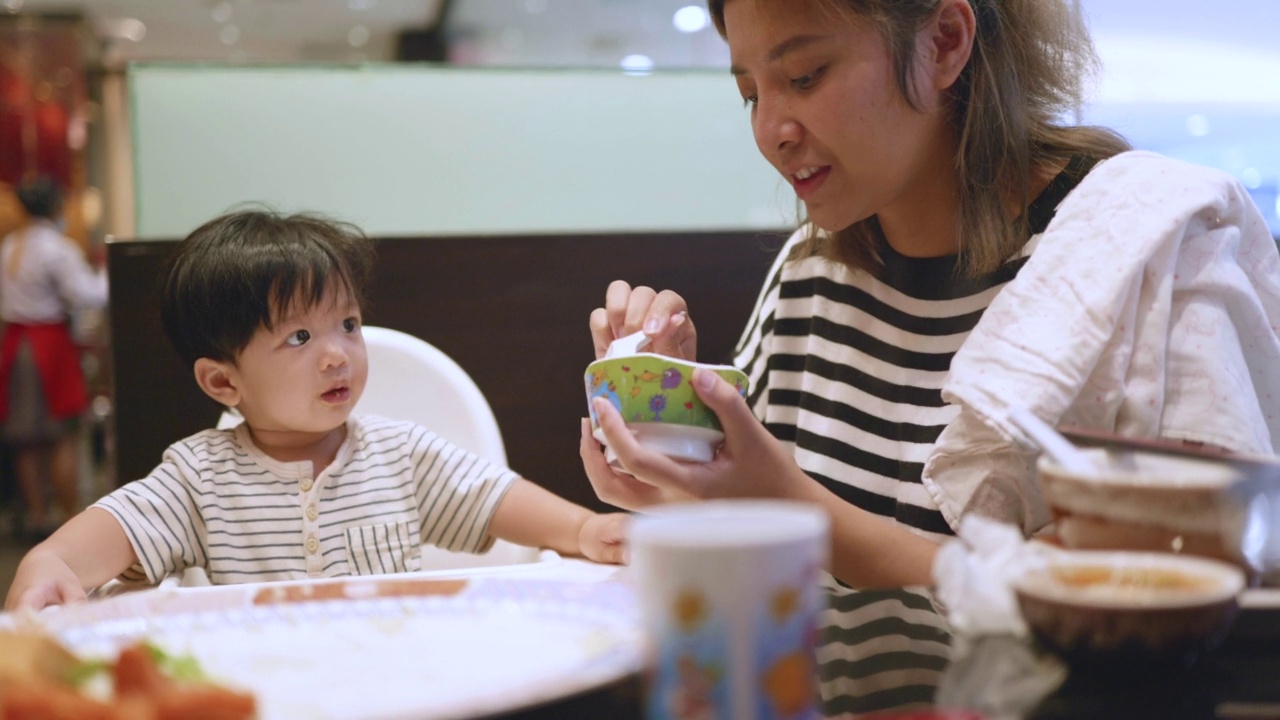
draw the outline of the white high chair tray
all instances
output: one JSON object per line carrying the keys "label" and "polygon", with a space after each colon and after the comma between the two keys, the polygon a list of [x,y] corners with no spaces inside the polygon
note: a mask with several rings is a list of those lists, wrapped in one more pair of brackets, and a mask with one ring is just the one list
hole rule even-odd
{"label": "white high chair tray", "polygon": [[606,581],[616,569],[593,565],[583,570],[551,553],[542,563],[519,566],[276,583],[162,588],[41,612],[34,620],[81,657],[112,657],[126,644],[143,639],[172,652],[193,655],[213,681],[256,694],[260,720],[325,719],[459,719],[511,712],[591,691],[638,672],[641,666],[641,637],[635,599],[624,583]]}
{"label": "white high chair tray", "polygon": [[121,646],[143,638],[171,652],[193,655],[213,681],[254,693],[262,720],[337,718],[363,719],[416,718],[422,719],[473,718],[530,707],[598,688],[639,671],[642,659],[637,609],[630,590],[620,582],[577,582],[480,573],[466,577],[438,578],[421,573],[302,583],[276,583],[254,586],[250,596],[214,592],[227,588],[196,588],[156,594],[172,597],[141,616],[131,595],[40,614],[37,620],[82,657],[113,657]]}

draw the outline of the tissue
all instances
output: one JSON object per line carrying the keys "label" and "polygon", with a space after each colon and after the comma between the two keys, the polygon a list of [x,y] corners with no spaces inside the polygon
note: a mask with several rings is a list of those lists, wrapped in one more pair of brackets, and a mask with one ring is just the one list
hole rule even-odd
{"label": "tissue", "polygon": [[945,543],[936,555],[932,571],[936,587],[936,597],[943,608],[955,634],[963,636],[997,635],[1004,634],[1025,637],[1029,631],[1021,616],[1013,588],[1015,580],[1030,569],[1043,565],[1055,550],[1041,543],[1026,541],[1017,527],[975,515],[968,515],[961,521],[956,538]]}

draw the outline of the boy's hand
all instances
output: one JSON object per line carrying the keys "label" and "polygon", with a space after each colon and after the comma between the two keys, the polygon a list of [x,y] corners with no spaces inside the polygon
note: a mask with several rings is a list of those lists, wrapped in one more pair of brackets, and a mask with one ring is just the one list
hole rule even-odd
{"label": "boy's hand", "polygon": [[578,540],[580,555],[595,562],[617,564],[626,563],[627,555],[625,544],[626,529],[631,517],[623,512],[609,514],[594,514],[585,521],[579,531]]}
{"label": "boy's hand", "polygon": [[37,546],[20,563],[6,599],[4,609],[11,612],[23,608],[38,610],[51,606],[83,601],[88,599],[79,579],[63,560],[51,552],[43,551]]}

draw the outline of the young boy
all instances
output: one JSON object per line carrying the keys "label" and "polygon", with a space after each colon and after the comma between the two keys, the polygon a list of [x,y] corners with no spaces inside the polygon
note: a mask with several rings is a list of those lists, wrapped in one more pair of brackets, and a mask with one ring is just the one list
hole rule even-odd
{"label": "young boy", "polygon": [[154,583],[189,566],[202,566],[216,584],[417,570],[422,542],[470,552],[484,552],[495,537],[604,562],[620,562],[626,514],[598,515],[562,499],[502,467],[489,464],[415,424],[374,417],[350,417],[367,379],[367,357],[361,333],[361,297],[372,267],[372,244],[355,228],[312,217],[251,211],[222,216],[197,229],[180,245],[169,264],[161,305],[165,331],[207,395],[244,416],[244,423],[232,430],[205,430],[171,446],[153,473],[113,492],[77,516],[28,553],[17,570],[4,608],[40,608],[86,598],[86,591],[119,576]]}

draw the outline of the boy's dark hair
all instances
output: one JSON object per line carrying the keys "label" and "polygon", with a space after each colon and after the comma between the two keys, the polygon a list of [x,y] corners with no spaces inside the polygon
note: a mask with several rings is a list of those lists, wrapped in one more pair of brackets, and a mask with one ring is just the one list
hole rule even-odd
{"label": "boy's dark hair", "polygon": [[364,290],[371,274],[374,255],[373,243],[356,226],[306,214],[283,215],[275,212],[254,210],[230,213],[207,222],[184,239],[165,265],[161,309],[165,333],[189,367],[200,358],[234,362],[261,326],[271,331],[275,323],[289,314],[295,302],[304,302],[309,309],[322,301],[326,290],[335,282],[359,305],[364,306]]}
{"label": "boy's dark hair", "polygon": [[58,216],[62,208],[62,192],[58,184],[54,179],[47,176],[39,176],[34,179],[21,183],[16,189],[17,198],[27,214],[34,218],[53,219]]}

